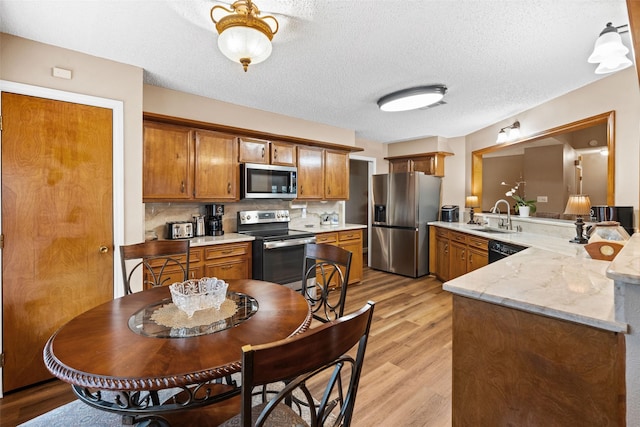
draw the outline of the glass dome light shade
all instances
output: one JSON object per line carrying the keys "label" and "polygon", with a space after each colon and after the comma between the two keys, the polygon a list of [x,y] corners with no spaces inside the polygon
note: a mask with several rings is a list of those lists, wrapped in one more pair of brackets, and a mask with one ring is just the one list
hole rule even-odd
{"label": "glass dome light shade", "polygon": [[612,56],[626,55],[630,50],[623,44],[620,36],[617,31],[611,31],[603,34],[597,39],[592,53],[588,59],[588,63],[600,63],[606,60]]}
{"label": "glass dome light shade", "polygon": [[218,46],[220,50],[226,57],[235,62],[241,62],[241,59],[249,58],[251,64],[256,64],[262,62],[268,58],[272,51],[272,47],[270,39],[262,32],[254,28],[239,26],[234,26],[226,29],[218,36]]}
{"label": "glass dome light shade", "polygon": [[599,64],[595,71],[596,74],[604,74],[616,72],[626,68],[632,65],[632,61],[626,57],[626,56],[622,55],[609,58]]}

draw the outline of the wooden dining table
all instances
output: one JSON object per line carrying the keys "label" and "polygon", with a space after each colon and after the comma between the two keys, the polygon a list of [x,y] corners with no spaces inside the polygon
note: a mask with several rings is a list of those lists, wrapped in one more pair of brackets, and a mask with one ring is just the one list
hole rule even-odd
{"label": "wooden dining table", "polygon": [[227,298],[235,301],[238,307],[236,317],[193,328],[161,328],[151,318],[151,314],[159,308],[171,303],[169,287],[161,287],[121,297],[96,307],[78,316],[63,326],[51,336],[44,348],[44,363],[54,376],[71,384],[79,399],[92,406],[123,415],[123,423],[135,423],[151,419],[163,421],[163,414],[209,405],[238,394],[240,389],[231,375],[241,370],[241,347],[247,344],[256,345],[280,340],[307,331],[312,319],[309,305],[302,295],[282,285],[256,280],[228,280]]}

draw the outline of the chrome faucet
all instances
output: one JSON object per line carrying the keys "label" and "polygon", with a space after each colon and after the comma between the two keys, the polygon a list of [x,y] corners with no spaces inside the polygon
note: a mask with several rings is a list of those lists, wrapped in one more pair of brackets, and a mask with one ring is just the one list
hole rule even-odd
{"label": "chrome faucet", "polygon": [[494,206],[490,211],[493,212],[497,212],[499,216],[500,226],[504,226],[504,222],[502,220],[500,216],[501,213],[498,207],[500,203],[504,203],[507,207],[506,211],[507,215],[507,228],[512,231],[512,224],[510,212],[510,207],[509,202],[503,199],[501,199],[496,202]]}

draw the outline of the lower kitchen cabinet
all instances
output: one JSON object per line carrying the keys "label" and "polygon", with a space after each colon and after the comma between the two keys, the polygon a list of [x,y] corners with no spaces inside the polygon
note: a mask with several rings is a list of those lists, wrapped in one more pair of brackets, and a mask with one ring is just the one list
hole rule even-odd
{"label": "lower kitchen cabinet", "polygon": [[252,265],[251,260],[251,242],[243,242],[239,243],[214,245],[205,247],[204,262],[203,268],[206,277],[216,277],[220,279],[244,279],[251,278]]}
{"label": "lower kitchen cabinet", "polygon": [[348,230],[332,232],[320,233],[316,235],[316,243],[321,244],[329,244],[340,247],[351,252],[352,252],[352,258],[348,284],[358,283],[362,280],[363,274],[363,262],[362,239],[362,229],[355,229],[353,230]]}
{"label": "lower kitchen cabinet", "polygon": [[488,239],[475,236],[465,233],[436,227],[436,242],[435,246],[436,254],[436,269],[435,274],[440,280],[445,281],[453,279],[488,264]]}
{"label": "lower kitchen cabinet", "polygon": [[[189,266],[189,279],[198,279],[202,277],[216,277],[223,280],[232,279],[247,279],[251,278],[252,265],[252,242],[239,242],[237,243],[217,244],[213,245],[192,247],[189,255],[190,259]],[[169,278],[164,284],[169,285],[174,283],[183,281],[183,275],[182,271],[179,267],[171,266],[164,270],[163,276]],[[159,271],[161,262],[151,260],[150,264],[155,270]],[[185,256],[178,260],[183,263],[185,262]],[[145,277],[145,283],[151,279]],[[144,289],[149,289],[146,285]],[[144,274],[148,276],[149,272]]]}

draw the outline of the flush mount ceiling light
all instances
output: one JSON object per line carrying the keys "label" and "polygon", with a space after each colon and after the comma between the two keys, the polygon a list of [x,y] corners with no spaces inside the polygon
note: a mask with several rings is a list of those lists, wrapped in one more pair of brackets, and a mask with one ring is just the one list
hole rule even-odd
{"label": "flush mount ceiling light", "polygon": [[390,112],[405,111],[423,108],[440,102],[443,98],[447,90],[445,85],[439,84],[437,85],[423,86],[406,89],[401,90],[384,96],[377,101],[379,108],[383,111]]}
{"label": "flush mount ceiling light", "polygon": [[237,0],[230,6],[231,10],[219,5],[214,6],[211,10],[210,14],[219,34],[218,46],[222,53],[232,61],[241,63],[245,72],[250,64],[256,64],[262,62],[268,58],[272,51],[271,40],[278,30],[279,26],[278,21],[272,16],[259,17],[260,12],[256,5],[250,0]]}
{"label": "flush mount ceiling light", "polygon": [[500,129],[496,142],[497,143],[503,143],[512,140],[518,139],[520,136],[520,125],[519,121],[515,121],[513,124]]}
{"label": "flush mount ceiling light", "polygon": [[595,71],[596,74],[605,74],[615,72],[628,67],[633,64],[625,55],[630,51],[622,42],[620,34],[629,30],[617,31],[622,28],[628,28],[628,25],[624,25],[615,27],[609,22],[596,40],[593,52],[588,59],[588,63],[597,63],[599,64]]}

